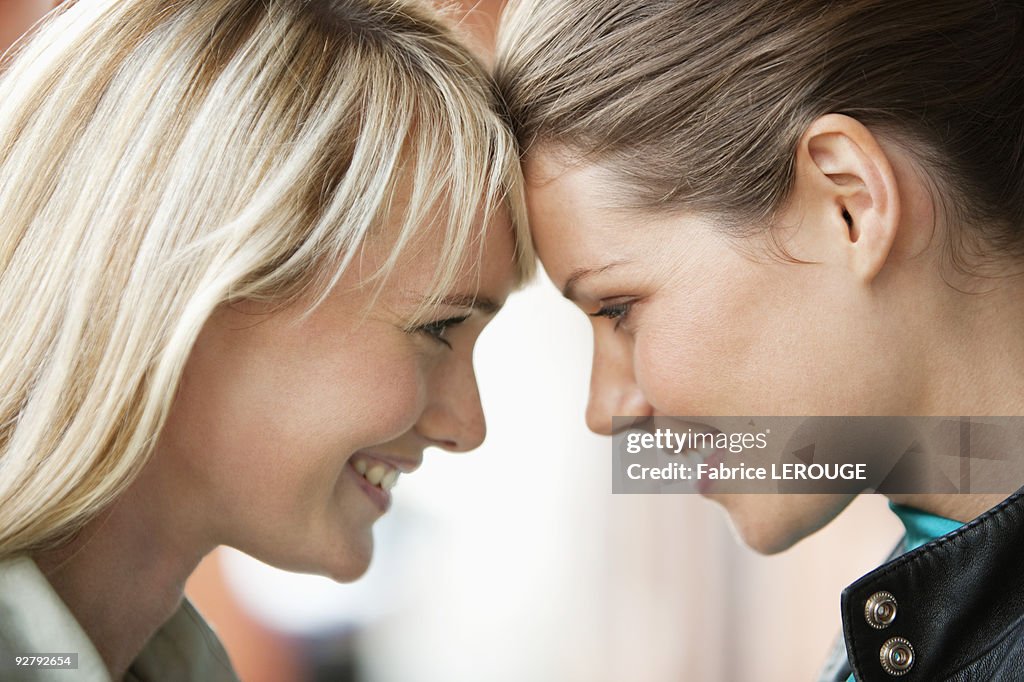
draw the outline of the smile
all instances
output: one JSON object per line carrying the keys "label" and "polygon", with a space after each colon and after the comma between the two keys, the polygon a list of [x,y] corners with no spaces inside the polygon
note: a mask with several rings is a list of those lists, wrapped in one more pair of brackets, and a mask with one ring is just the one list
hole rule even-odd
{"label": "smile", "polygon": [[357,453],[352,459],[351,463],[356,472],[362,476],[370,485],[378,487],[385,491],[389,491],[396,485],[400,472],[396,467],[379,460],[373,459]]}
{"label": "smile", "polygon": [[700,464],[705,464],[715,451],[714,446],[703,446],[695,449],[687,448],[682,450],[678,453],[678,457],[682,460],[684,464],[695,467]]}

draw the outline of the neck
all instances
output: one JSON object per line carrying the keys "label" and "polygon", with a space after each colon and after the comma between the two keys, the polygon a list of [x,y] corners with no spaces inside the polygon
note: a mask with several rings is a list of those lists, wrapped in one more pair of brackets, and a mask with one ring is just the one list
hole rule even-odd
{"label": "neck", "polygon": [[1000,502],[1007,495],[997,494],[942,494],[921,493],[917,494],[894,494],[887,496],[895,503],[916,508],[926,512],[965,523],[975,518]]}
{"label": "neck", "polygon": [[[948,276],[930,288],[930,292],[918,291],[916,302],[903,310],[902,320],[892,320],[893,329],[898,330],[904,344],[911,337],[913,342],[906,345],[908,355],[902,359],[903,366],[912,372],[918,398],[912,414],[938,416],[1024,416],[1024,343],[1024,278],[1010,271],[1006,269],[987,277]],[[931,276],[938,278],[936,267]]]}
{"label": "neck", "polygon": [[216,545],[201,540],[201,535],[189,532],[188,524],[166,513],[174,499],[166,495],[166,485],[148,464],[141,474],[111,506],[89,523],[68,543],[58,548],[33,554],[34,560],[94,644],[115,679],[121,679],[149,639],[171,617],[183,598],[185,582],[202,557]]}
{"label": "neck", "polygon": [[[908,337],[917,341],[904,346],[909,351],[899,361],[917,400],[906,414],[949,417],[1024,416],[1024,328],[1024,282],[1016,262],[993,269],[974,268],[975,275],[949,274],[939,279],[937,263],[921,263],[936,280],[928,291],[917,291],[916,304],[903,310],[902,323],[893,323],[893,329],[900,329],[901,340],[893,339],[894,343],[905,344]],[[989,509],[1024,484],[1024,477],[1012,481],[992,477],[1002,475],[983,466],[974,476],[982,489],[1003,491],[998,494],[948,494],[926,493],[890,495],[891,501],[965,523]],[[1015,458],[1024,458],[1024,419],[1002,421],[998,430],[989,429],[970,441],[971,456],[993,461],[1005,459],[1007,452]],[[947,442],[936,451],[950,453]],[[925,272],[914,272],[915,276],[925,280]]]}

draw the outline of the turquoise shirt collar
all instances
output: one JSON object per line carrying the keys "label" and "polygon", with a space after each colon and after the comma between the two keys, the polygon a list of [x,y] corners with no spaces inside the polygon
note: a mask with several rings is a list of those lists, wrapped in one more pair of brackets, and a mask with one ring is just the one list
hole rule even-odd
{"label": "turquoise shirt collar", "polygon": [[890,501],[888,505],[904,525],[906,533],[904,543],[904,551],[909,551],[950,532],[963,525],[962,522],[931,514],[916,508],[894,503]]}

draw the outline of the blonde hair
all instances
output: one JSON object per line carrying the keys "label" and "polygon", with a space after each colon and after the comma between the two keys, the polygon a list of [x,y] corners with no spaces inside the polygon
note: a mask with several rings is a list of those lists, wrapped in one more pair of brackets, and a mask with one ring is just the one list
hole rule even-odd
{"label": "blonde hair", "polygon": [[84,0],[66,4],[19,51],[0,83],[0,435],[0,558],[55,545],[70,536],[122,492],[142,468],[164,423],[186,361],[200,329],[218,306],[235,299],[292,302],[312,292],[320,302],[367,238],[376,233],[412,186],[391,257],[377,275],[385,280],[401,251],[423,226],[438,224],[443,250],[430,299],[443,294],[497,212],[508,211],[516,233],[516,265],[521,280],[530,276],[534,262],[525,222],[515,141],[507,132],[486,74],[436,12],[409,0]]}
{"label": "blonde hair", "polygon": [[501,22],[496,79],[523,150],[544,144],[605,165],[613,174],[624,205],[648,211],[694,210],[715,216],[734,233],[749,234],[769,229],[791,190],[797,144],[813,120],[828,113],[846,114],[913,151],[936,185],[935,200],[998,248],[1024,250],[1024,6],[1012,0],[837,0],[511,0]]}

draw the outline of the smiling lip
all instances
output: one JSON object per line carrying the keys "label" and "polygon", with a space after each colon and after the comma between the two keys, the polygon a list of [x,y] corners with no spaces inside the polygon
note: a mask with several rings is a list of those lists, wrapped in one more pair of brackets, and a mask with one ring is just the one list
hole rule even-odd
{"label": "smiling lip", "polygon": [[[704,459],[704,463],[709,469],[717,466],[725,457],[725,451],[715,447]],[[683,422],[689,428],[702,433],[709,433],[716,436],[722,432],[720,430],[707,424],[699,422]],[[702,495],[708,495],[714,486],[715,481],[709,478],[701,477],[696,482],[697,492]]]}
{"label": "smiling lip", "polygon": [[[705,463],[709,468],[717,467],[720,462],[724,460],[725,451],[721,449],[716,449],[705,459]],[[714,484],[714,480],[706,478],[701,478],[697,480],[697,487],[699,494],[706,495],[710,492]]]}
{"label": "smiling lip", "polygon": [[[689,430],[699,434],[710,434],[715,437],[722,432],[718,429],[702,422],[670,418],[667,424],[659,414],[652,417],[643,419],[640,423],[647,422],[647,431],[657,428],[670,428],[678,432]],[[707,454],[698,453],[696,461],[690,459],[690,465],[694,466],[698,463],[705,463],[708,468],[717,467],[725,458],[728,452],[719,448],[711,448]],[[693,486],[699,494],[706,495],[712,491],[715,481],[702,476],[694,481]],[[699,452],[693,449],[686,449],[687,453]]]}
{"label": "smiling lip", "polygon": [[358,450],[348,461],[346,467],[356,477],[357,483],[379,510],[384,513],[390,508],[392,497],[390,490],[396,484],[400,474],[413,472],[421,464],[421,457],[415,460],[405,459]]}
{"label": "smiling lip", "polygon": [[380,511],[382,514],[387,512],[390,507],[392,500],[391,492],[371,483],[353,467],[351,459],[345,467],[351,475],[355,478],[358,485]]}
{"label": "smiling lip", "polygon": [[360,450],[353,455],[350,461],[361,459],[379,462],[402,473],[411,473],[417,469],[422,463],[422,456],[413,459],[401,458],[375,452],[364,450]]}

